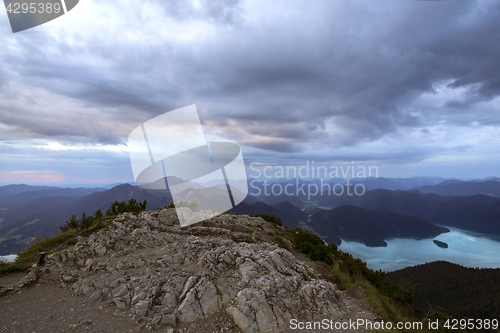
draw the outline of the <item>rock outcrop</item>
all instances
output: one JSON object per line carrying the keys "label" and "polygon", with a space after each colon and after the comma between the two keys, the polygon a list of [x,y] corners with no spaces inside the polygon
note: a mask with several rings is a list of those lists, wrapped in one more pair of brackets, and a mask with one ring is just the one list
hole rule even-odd
{"label": "rock outcrop", "polygon": [[40,274],[61,282],[61,286],[97,302],[111,302],[119,310],[130,313],[139,324],[152,330],[162,327],[169,328],[205,320],[218,313],[225,313],[231,318],[233,327],[246,333],[261,332],[282,332],[290,329],[290,320],[296,319],[300,321],[343,320],[360,317],[374,319],[374,315],[368,312],[360,313],[352,300],[333,283],[316,277],[315,272],[291,253],[273,243],[268,233],[275,227],[261,218],[228,214],[223,214],[192,226],[180,228],[174,208],[158,212],[144,212],[136,216],[127,212],[119,216],[107,227],[87,237],[78,237],[78,243],[64,251],[48,255],[44,266],[32,268],[30,278]]}

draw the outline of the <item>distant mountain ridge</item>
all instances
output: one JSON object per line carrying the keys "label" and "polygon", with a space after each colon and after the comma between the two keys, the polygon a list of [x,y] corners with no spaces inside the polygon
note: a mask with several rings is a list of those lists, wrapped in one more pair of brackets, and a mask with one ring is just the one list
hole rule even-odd
{"label": "distant mountain ridge", "polygon": [[163,207],[171,202],[171,198],[167,193],[163,192],[164,196],[152,194],[147,190],[127,184],[123,184],[102,192],[94,192],[88,195],[81,197],[43,197],[24,203],[19,204],[6,210],[0,210],[0,255],[9,254],[24,248],[25,246],[20,240],[38,236],[51,235],[59,231],[59,226],[63,225],[73,215],[80,217],[83,212],[89,215],[93,215],[100,208],[103,213],[115,201],[127,201],[133,198],[141,202],[146,200],[148,209],[155,210]]}
{"label": "distant mountain ridge", "polygon": [[[232,203],[230,199],[226,185],[220,185],[216,186],[213,186],[209,188],[202,188],[198,189],[192,188],[188,188],[174,196],[175,201],[190,202],[195,202],[198,204],[198,208],[204,210],[226,211],[228,207],[232,207]],[[234,187],[231,187],[231,192],[234,202],[239,203],[245,199],[246,195]]]}
{"label": "distant mountain ridge", "polygon": [[368,246],[387,246],[386,240],[392,238],[409,238],[416,239],[433,238],[440,234],[449,232],[449,229],[435,225],[422,218],[402,215],[383,209],[369,210],[347,205],[331,210],[319,210],[310,216],[287,201],[271,206],[259,201],[251,205],[242,203],[229,211],[235,213],[249,215],[261,214],[274,215],[281,218],[284,226],[293,227],[305,227],[321,235],[326,241],[341,245],[341,238],[364,242]]}
{"label": "distant mountain ridge", "polygon": [[436,185],[428,185],[411,189],[424,193],[433,193],[445,196],[468,196],[477,194],[481,194],[496,197],[500,197],[500,182],[493,180],[489,180],[485,181],[447,181],[440,183]]}
{"label": "distant mountain ridge", "polygon": [[433,238],[442,233],[449,232],[449,229],[437,226],[421,218],[417,217],[403,215],[392,212],[385,209],[367,210],[357,207],[344,205],[334,209],[321,211],[312,215],[308,225],[314,229],[317,233],[324,237],[326,241],[341,245],[341,238],[365,242],[365,246],[382,247],[387,246],[386,240],[390,238],[409,238],[418,239]]}
{"label": "distant mountain ridge", "polygon": [[[322,235],[331,237],[328,241],[338,242],[341,237],[357,239],[368,245],[384,246],[386,237],[429,237],[437,230],[432,230],[422,220],[437,225],[453,227],[475,232],[500,236],[500,198],[481,194],[466,196],[445,196],[434,193],[425,193],[415,190],[394,190],[377,189],[368,191],[362,196],[350,195],[325,195],[308,198],[301,193],[298,197],[283,194],[276,196],[247,196],[241,204],[231,210],[235,213],[253,215],[260,213],[278,216],[282,219],[285,226],[312,228]],[[164,179],[160,179],[157,184],[150,184],[152,188],[143,188],[123,183],[108,190],[101,188],[56,188],[48,186],[10,185],[0,187],[0,254],[10,254],[10,249],[22,248],[25,238],[52,234],[73,215],[80,216],[82,212],[93,215],[97,209],[106,210],[113,201],[127,201],[132,198],[141,201],[148,200],[148,209],[153,210],[168,204],[173,201],[168,191],[155,189]],[[465,186],[469,188],[483,188],[488,185],[495,190],[500,183],[496,178],[485,180],[464,181],[423,177],[411,179],[379,178],[370,179],[371,185],[395,186],[402,183],[409,184],[428,182],[439,182],[423,188],[441,189],[457,186]],[[190,187],[191,183],[178,179],[168,179],[174,183],[187,187],[176,200],[189,201],[206,201],[209,205],[200,209],[213,209],[210,201],[226,195],[226,188],[222,185],[208,188],[201,186]],[[334,210],[344,205],[362,208],[365,212],[351,209],[349,214]],[[393,222],[390,228],[381,228],[379,215],[384,215],[386,219]],[[292,185],[287,189],[292,193],[296,193],[295,185],[289,180],[284,180],[279,186]],[[422,227],[422,230],[410,230],[407,221],[413,221]],[[355,230],[360,226],[364,226],[371,230],[371,236]],[[299,186],[318,183],[316,181],[298,181]],[[236,189],[231,189],[238,198],[245,194]],[[406,227],[396,233],[399,227],[396,222]],[[333,209],[326,212],[322,209]]]}
{"label": "distant mountain ridge", "polygon": [[415,191],[404,191],[372,190],[367,192],[362,196],[331,196],[320,201],[320,206],[335,208],[345,205],[350,205],[368,210],[385,209],[403,215],[419,217],[437,225],[460,228],[465,230],[492,235],[500,235],[500,198],[483,195],[463,196],[442,196],[435,194],[425,194]]}
{"label": "distant mountain ridge", "polygon": [[[252,197],[256,200],[258,200],[267,204],[271,206],[279,204],[283,202],[288,202],[297,207],[302,207],[303,205],[303,201],[293,196],[289,196],[285,194],[281,194],[281,195],[274,196],[274,195],[270,196]],[[250,197],[252,196],[247,196]]]}
{"label": "distant mountain ridge", "polygon": [[239,214],[244,215],[251,215],[262,214],[273,215],[279,217],[282,221],[284,226],[291,227],[296,227],[300,226],[299,222],[307,223],[308,218],[308,214],[304,212],[290,203],[285,201],[275,205],[271,206],[267,204],[262,202],[258,202],[250,205],[245,203],[241,203],[234,208],[229,211],[230,212]]}
{"label": "distant mountain ridge", "polygon": [[454,181],[453,179],[449,179],[438,177],[422,177],[398,178],[370,177],[372,178],[355,178],[350,180],[350,183],[355,184],[363,184],[367,190],[381,189],[394,190],[407,190],[415,187],[427,185],[435,185],[440,183],[444,181]]}
{"label": "distant mountain ridge", "polygon": [[25,192],[40,190],[60,189],[60,187],[46,186],[35,186],[23,184],[14,184],[10,185],[0,186],[0,196],[9,195],[13,195]]}
{"label": "distant mountain ridge", "polygon": [[31,201],[37,199],[45,197],[82,197],[88,195],[92,193],[107,190],[104,188],[51,188],[47,189],[34,189],[13,194],[15,193],[0,196],[0,208],[8,208],[13,206]]}
{"label": "distant mountain ridge", "polygon": [[[292,202],[292,198],[302,201],[318,201],[326,198],[336,193],[342,193],[342,187],[346,191],[347,180],[342,178],[333,178],[331,179],[313,179],[309,180],[297,179],[269,179],[263,180],[255,179],[249,180],[249,194],[264,202],[271,204],[279,203],[274,200],[288,201],[298,205],[298,202]],[[366,190],[384,189],[393,191],[398,190],[406,190],[425,185],[435,185],[447,180],[454,181],[450,179],[435,177],[390,178],[378,177],[371,177],[367,178],[353,178],[349,180],[350,192],[352,192],[355,186],[359,184]],[[311,190],[308,190],[309,186]]]}

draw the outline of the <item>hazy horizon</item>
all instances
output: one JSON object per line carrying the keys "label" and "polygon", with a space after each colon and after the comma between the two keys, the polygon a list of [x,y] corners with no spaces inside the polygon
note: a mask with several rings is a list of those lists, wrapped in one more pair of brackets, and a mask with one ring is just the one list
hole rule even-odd
{"label": "hazy horizon", "polygon": [[[71,188],[82,187],[93,188],[114,186],[122,184],[130,184],[135,186],[137,184],[133,181],[121,181],[123,182],[105,183],[83,183],[79,184],[69,183],[0,183],[0,186],[17,185],[40,186],[66,187]],[[480,178],[464,178],[448,177],[426,176],[416,176],[412,177],[378,177],[356,178],[355,179],[381,178],[388,179],[401,179],[424,178],[435,179],[437,178],[443,181],[450,180],[471,181],[476,180],[480,180],[485,181],[489,179],[496,178],[500,178],[500,177],[496,176],[491,176]],[[308,181],[314,180],[317,178],[289,178],[283,179],[276,178],[266,179],[269,181],[301,179],[301,180]],[[248,177],[248,181],[250,181],[257,178]],[[341,179],[346,179],[342,178],[338,178]]]}

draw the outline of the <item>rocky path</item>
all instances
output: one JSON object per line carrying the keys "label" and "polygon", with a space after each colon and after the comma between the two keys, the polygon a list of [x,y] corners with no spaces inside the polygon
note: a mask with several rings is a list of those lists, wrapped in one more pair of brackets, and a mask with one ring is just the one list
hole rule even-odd
{"label": "rocky path", "polygon": [[[116,308],[104,302],[89,302],[88,298],[83,296],[76,296],[70,291],[47,281],[41,281],[24,289],[20,292],[13,293],[0,298],[0,332],[19,333],[30,332],[44,332],[48,333],[57,332],[139,332],[140,328],[131,317],[124,313],[115,312]],[[0,283],[3,283],[1,277]]]}
{"label": "rocky path", "polygon": [[80,238],[76,245],[49,256],[45,265],[33,268],[21,283],[24,287],[9,291],[1,298],[0,332],[52,332],[133,332],[147,330],[162,332],[289,332],[291,319],[302,321],[318,321],[326,318],[338,321],[361,318],[377,320],[377,316],[364,304],[360,295],[341,291],[331,282],[317,277],[317,272],[288,251],[277,246],[269,235],[275,226],[259,218],[224,214],[196,225],[182,228],[177,223],[175,210],[171,209],[156,213],[122,214],[110,226],[86,238]]}

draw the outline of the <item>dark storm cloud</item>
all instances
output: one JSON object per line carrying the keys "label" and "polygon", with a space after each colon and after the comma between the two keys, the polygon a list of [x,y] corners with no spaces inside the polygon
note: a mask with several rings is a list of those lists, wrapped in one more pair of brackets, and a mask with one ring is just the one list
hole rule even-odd
{"label": "dark storm cloud", "polygon": [[196,19],[212,20],[218,23],[229,24],[233,24],[240,20],[243,11],[242,7],[243,1],[239,0],[217,0],[199,1],[196,5],[194,1],[159,0],[155,0],[164,10],[165,15],[181,21]]}
{"label": "dark storm cloud", "polygon": [[[1,113],[0,122],[26,129],[35,136],[76,136],[83,141],[121,142],[135,124],[167,111],[193,103],[197,104],[204,124],[211,129],[221,129],[247,146],[273,151],[291,153],[305,150],[308,143],[329,143],[332,147],[374,141],[404,128],[426,128],[441,120],[451,124],[466,125],[474,121],[489,125],[498,123],[498,111],[489,109],[470,111],[476,104],[490,101],[500,94],[500,7],[497,1],[388,1],[384,3],[340,1],[305,2],[261,3],[261,11],[246,11],[244,1],[204,1],[198,6],[192,2],[160,1],[164,16],[183,22],[207,22],[214,34],[191,41],[162,40],[160,36],[143,33],[144,38],[130,40],[127,36],[99,34],[77,36],[79,43],[68,43],[51,35],[35,36],[19,36],[16,48],[0,51],[2,64],[27,84],[45,88],[57,94],[80,101],[83,107],[102,108],[106,114],[105,121],[115,121],[123,129],[112,131],[102,122],[82,121],[76,126],[70,126],[71,119],[65,119],[55,131],[41,121],[28,121]],[[424,93],[434,94],[437,85],[447,85],[450,90],[465,89],[462,98],[443,101],[442,105],[429,109],[412,104]],[[24,113],[24,118],[32,112],[28,108],[9,112]],[[429,154],[414,151],[414,155],[420,158]]]}

